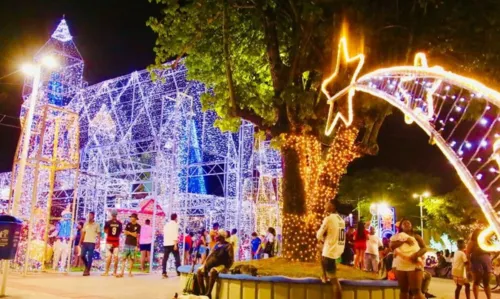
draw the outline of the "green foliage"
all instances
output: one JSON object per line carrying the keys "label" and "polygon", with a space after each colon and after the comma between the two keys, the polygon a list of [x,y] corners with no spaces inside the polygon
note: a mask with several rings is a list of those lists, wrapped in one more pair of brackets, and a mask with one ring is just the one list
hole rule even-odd
{"label": "green foliage", "polygon": [[[214,91],[202,97],[203,109],[212,109],[222,118],[216,123],[221,129],[228,130],[237,128],[240,117],[249,120],[275,137],[282,133],[297,132],[309,132],[321,137],[328,108],[320,90],[321,81],[333,68],[333,58],[344,18],[357,26],[351,31],[353,51],[361,51],[359,39],[364,41],[373,65],[383,64],[385,60],[401,60],[406,54],[409,36],[388,34],[383,28],[395,13],[405,17],[415,13],[404,5],[379,5],[366,0],[346,1],[218,1],[214,0],[194,1],[155,0],[163,5],[163,19],[151,18],[147,23],[158,36],[155,49],[157,67],[174,58],[184,57],[183,63],[187,66],[189,79],[194,79],[205,83]],[[357,107],[359,120],[365,120],[367,126],[376,121],[378,111],[388,109],[376,101],[366,99]],[[381,39],[399,47],[390,47],[390,57],[385,54],[389,48],[379,43]]]}
{"label": "green foliage", "polygon": [[[155,66],[160,68],[165,62],[183,57],[188,70],[189,78],[204,82],[213,92],[202,97],[203,109],[213,109],[220,117],[217,126],[224,130],[233,130],[238,127],[240,118],[248,119],[272,136],[294,131],[314,133],[321,138],[328,109],[320,89],[321,80],[331,71],[339,34],[344,20],[350,23],[350,52],[363,51],[368,55],[366,69],[397,63],[409,63],[417,50],[429,51],[451,64],[451,68],[497,76],[500,64],[500,22],[496,21],[500,10],[500,2],[492,0],[477,1],[463,0],[415,0],[411,1],[387,0],[262,1],[214,0],[191,1],[155,0],[162,5],[163,18],[151,18],[147,23],[158,36],[155,48],[156,57]],[[373,143],[377,134],[371,134],[370,129],[378,130],[380,122],[390,110],[379,100],[364,95],[356,104],[357,124],[367,127],[372,138],[363,138],[363,142]]]}
{"label": "green foliage", "polygon": [[445,233],[455,240],[462,239],[467,240],[474,229],[481,225],[486,224],[486,222],[480,208],[468,191],[465,187],[461,187],[454,191],[439,197],[432,197],[424,200],[424,207],[426,211],[425,224],[430,230],[439,234]]}
{"label": "green foliage", "polygon": [[385,202],[391,206],[395,207],[398,218],[405,217],[418,221],[420,215],[418,203],[418,199],[413,198],[413,193],[421,193],[427,190],[431,191],[439,183],[439,179],[418,173],[410,173],[377,168],[346,175],[342,178],[338,195],[339,200],[343,203],[360,208],[361,216],[365,217],[370,217],[369,208],[372,203],[376,203]]}

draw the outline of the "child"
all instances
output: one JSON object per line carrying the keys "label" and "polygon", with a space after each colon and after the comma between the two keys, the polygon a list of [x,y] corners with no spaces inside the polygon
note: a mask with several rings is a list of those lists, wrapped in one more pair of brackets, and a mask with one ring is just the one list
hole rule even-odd
{"label": "child", "polygon": [[[420,250],[419,246],[415,239],[413,241],[413,245],[408,245],[406,242],[395,250],[394,251],[394,257],[398,257],[405,260],[410,261],[412,255]],[[400,232],[391,238],[391,241],[399,241],[404,242],[409,238],[414,238],[409,235],[403,232]],[[424,266],[423,260],[420,256],[417,261],[417,263],[423,270]]]}
{"label": "child", "polygon": [[452,264],[452,273],[453,279],[456,285],[455,294],[456,299],[460,298],[460,293],[463,285],[465,285],[465,290],[466,298],[469,299],[470,297],[470,285],[467,279],[466,271],[466,267],[468,264],[467,256],[464,251],[466,246],[464,240],[458,240],[457,243],[458,251],[455,253]]}
{"label": "child", "polygon": [[261,239],[258,237],[256,232],[253,232],[251,236],[252,236],[251,245],[251,259],[259,259],[260,250],[261,244]]}
{"label": "child", "polygon": [[265,253],[265,249],[266,243],[265,241],[266,239],[265,235],[262,235],[258,238],[260,238],[260,243],[259,258],[261,258],[266,259],[267,257]]}

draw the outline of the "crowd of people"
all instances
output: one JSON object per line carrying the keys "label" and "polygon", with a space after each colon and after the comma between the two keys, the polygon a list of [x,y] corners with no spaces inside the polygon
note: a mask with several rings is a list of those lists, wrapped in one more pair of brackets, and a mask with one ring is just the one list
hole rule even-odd
{"label": "crowd of people", "polygon": [[[266,235],[259,236],[256,232],[253,232],[250,239],[245,235],[242,240],[242,244],[241,245],[238,235],[238,231],[235,227],[230,231],[226,229],[227,240],[233,247],[235,260],[237,261],[246,256],[250,259],[257,259],[273,257],[277,249],[276,232],[274,228],[270,227],[268,230]],[[202,263],[206,258],[211,249],[215,244],[216,233],[220,228],[219,223],[214,223],[210,232],[203,228],[197,233],[187,230],[185,235],[183,244],[184,252],[184,259],[183,264]]]}
{"label": "crowd of people", "polygon": [[[492,270],[492,258],[489,253],[482,250],[478,243],[479,230],[474,231],[468,243],[463,240],[457,242],[458,251],[454,252],[447,250],[437,253],[437,259],[429,255],[424,262],[424,256],[428,250],[421,236],[414,232],[412,224],[408,219],[402,219],[399,223],[397,233],[382,239],[377,235],[374,227],[366,228],[362,220],[358,223],[357,228],[347,227],[345,221],[337,212],[337,201],[329,200],[325,206],[326,215],[316,235],[322,246],[321,277],[322,281],[331,283],[336,298],[341,298],[341,288],[336,275],[336,260],[341,258],[342,263],[365,271],[383,273],[385,279],[397,280],[401,293],[400,298],[434,298],[427,290],[432,276],[428,270],[433,270],[436,274],[445,269],[449,270],[456,285],[455,298],[459,298],[463,288],[468,299],[472,290],[474,297],[478,298],[479,286],[482,282],[487,299],[491,298],[489,281]],[[167,279],[167,260],[173,254],[176,270],[181,264],[180,249],[184,250],[184,264],[201,264],[195,275],[202,294],[210,294],[219,273],[225,272],[243,255],[237,229],[223,230],[218,223],[214,223],[210,231],[203,229],[196,233],[189,231],[183,236],[179,235],[178,217],[174,212],[163,228],[163,251],[162,276]],[[117,210],[111,210],[111,219],[105,222],[104,228],[106,248],[106,261],[103,276],[108,276],[113,263],[113,275],[118,278],[123,277],[128,261],[129,267],[128,275],[133,277],[132,270],[137,252],[141,254],[141,270],[145,270],[149,261],[154,230],[148,218],[142,226],[138,223],[138,215],[132,212],[125,226],[117,219]],[[74,243],[76,259],[72,262],[77,265],[81,262],[85,268],[83,276],[89,276],[96,248],[102,234],[100,225],[96,222],[94,213],[90,212],[86,223],[79,223]],[[260,236],[254,231],[250,238],[244,237],[250,259],[257,259],[273,257],[277,251],[277,238],[275,229],[270,226],[266,235]],[[122,233],[125,237],[123,246],[120,245]],[[122,266],[119,272],[120,256]]]}
{"label": "crowd of people", "polygon": [[[119,278],[124,276],[125,269],[128,263],[128,275],[132,277],[133,263],[138,252],[140,252],[140,268],[143,272],[148,268],[154,231],[148,218],[143,226],[138,223],[138,216],[135,212],[131,214],[125,226],[117,219],[117,210],[110,210],[111,218],[105,222],[103,232],[101,226],[95,220],[95,212],[89,212],[87,222],[78,222],[74,242],[75,258],[72,265],[78,267],[82,263],[84,267],[84,276],[89,276],[95,256],[95,251],[98,251],[102,233],[105,235],[105,270],[103,276],[110,276],[111,265],[113,267],[112,275]],[[225,242],[231,245],[233,262],[239,260],[239,256],[246,256],[241,248],[237,229],[223,230],[218,223],[214,223],[211,230],[202,229],[196,233],[188,230],[185,235],[179,234],[178,215],[174,213],[170,215],[170,220],[163,226],[163,245],[162,276],[167,279],[167,262],[170,256],[174,257],[176,270],[181,264],[206,264],[211,252],[216,251],[219,240],[223,238]],[[251,238],[244,237],[250,259],[272,258],[277,250],[276,230],[270,227],[265,235],[260,236],[255,232],[251,233]],[[119,245],[124,234],[124,244]],[[184,251],[182,263],[181,262],[181,250]],[[122,265],[120,272],[118,268],[120,260]]]}
{"label": "crowd of people", "polygon": [[[399,223],[397,233],[382,241],[376,234],[372,226],[368,231],[361,221],[355,231],[351,228],[346,228],[345,221],[337,212],[338,203],[334,200],[330,200],[325,206],[326,215],[317,234],[317,238],[322,244],[322,273],[321,277],[324,282],[330,282],[333,288],[334,298],[342,298],[341,286],[336,275],[336,260],[340,258],[344,264],[376,273],[380,266],[385,274],[385,279],[397,280],[400,290],[400,299],[412,298],[416,299],[427,298],[435,298],[428,291],[432,275],[425,269],[424,256],[428,250],[421,236],[414,232],[412,224],[408,219],[402,219]],[[463,287],[465,289],[466,299],[470,299],[470,281],[472,281],[472,292],[475,298],[478,299],[479,291],[479,284],[483,284],[486,297],[491,299],[491,291],[489,285],[490,274],[492,270],[492,262],[490,254],[482,250],[478,243],[479,229],[472,234],[468,245],[463,239],[457,242],[458,251],[453,254],[448,251],[438,253],[437,266],[441,262],[445,266],[450,267],[453,279],[456,285],[455,298],[459,298]]]}

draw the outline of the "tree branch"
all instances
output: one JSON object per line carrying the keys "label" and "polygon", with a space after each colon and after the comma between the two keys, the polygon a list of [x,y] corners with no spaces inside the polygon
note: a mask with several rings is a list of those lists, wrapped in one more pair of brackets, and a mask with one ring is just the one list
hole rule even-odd
{"label": "tree branch", "polygon": [[285,83],[283,79],[283,74],[286,69],[281,59],[280,54],[278,37],[276,15],[270,6],[264,1],[258,1],[257,4],[259,9],[263,12],[264,34],[264,38],[266,45],[266,50],[270,66],[271,76],[275,93],[278,96],[283,90],[285,86]]}
{"label": "tree branch", "polygon": [[233,78],[232,75],[232,71],[230,58],[229,45],[229,32],[228,28],[229,24],[228,9],[228,0],[225,0],[223,8],[223,52],[225,65],[226,79],[228,84],[229,96],[230,103],[229,104],[232,114],[235,115],[238,107],[236,101],[236,96]]}
{"label": "tree branch", "polygon": [[264,119],[253,111],[254,110],[248,109],[243,109],[237,108],[234,115],[235,117],[239,117],[246,120],[251,122],[257,127],[262,130],[268,130],[269,126],[264,123]]}

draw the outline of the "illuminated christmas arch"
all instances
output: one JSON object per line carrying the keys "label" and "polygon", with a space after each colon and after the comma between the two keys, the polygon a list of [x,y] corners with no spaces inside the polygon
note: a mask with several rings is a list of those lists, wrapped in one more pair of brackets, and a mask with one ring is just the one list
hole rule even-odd
{"label": "illuminated christmas arch", "polygon": [[[488,245],[484,241],[489,233],[495,232],[500,237],[500,220],[495,210],[500,207],[500,93],[473,79],[452,73],[438,66],[429,67],[425,54],[417,53],[413,66],[397,66],[379,69],[357,78],[364,61],[364,54],[359,54],[353,58],[349,56],[346,39],[342,37],[339,47],[335,72],[323,82],[322,89],[327,96],[330,109],[325,134],[330,135],[340,119],[349,127],[353,120],[353,95],[358,91],[367,93],[386,101],[403,112],[407,123],[415,123],[429,135],[432,143],[437,145],[454,168],[481,208],[490,226],[480,236],[484,250],[499,251],[500,247]],[[330,94],[327,87],[336,79],[341,64],[348,65],[357,63],[356,68],[347,87],[338,92]],[[348,109],[346,115],[334,109],[336,101],[347,96]]]}

